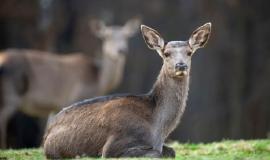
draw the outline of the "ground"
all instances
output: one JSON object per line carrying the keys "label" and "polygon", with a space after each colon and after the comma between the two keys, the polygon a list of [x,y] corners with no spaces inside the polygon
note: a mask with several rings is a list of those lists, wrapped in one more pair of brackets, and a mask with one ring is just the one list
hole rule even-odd
{"label": "ground", "polygon": [[[225,141],[212,143],[202,144],[195,144],[187,143],[183,144],[175,143],[170,144],[176,151],[176,159],[179,160],[270,160],[270,139],[266,140],[250,140],[246,141],[242,140],[232,141]],[[42,149],[23,149],[19,150],[0,150],[0,160],[24,160],[26,159],[41,160],[45,159]],[[92,158],[83,158],[83,160],[87,160]],[[140,158],[145,160],[148,158]]]}

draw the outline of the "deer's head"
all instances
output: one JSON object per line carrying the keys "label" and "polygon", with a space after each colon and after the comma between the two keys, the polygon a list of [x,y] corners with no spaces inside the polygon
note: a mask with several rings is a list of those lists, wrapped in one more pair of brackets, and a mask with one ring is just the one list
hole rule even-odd
{"label": "deer's head", "polygon": [[189,40],[185,41],[171,41],[167,43],[166,44],[164,40],[161,36],[157,31],[151,28],[144,25],[141,25],[141,31],[143,35],[143,37],[146,43],[149,48],[157,51],[161,57],[162,57],[166,73],[171,77],[176,78],[182,78],[188,75],[190,70],[191,62],[191,58],[194,53],[196,50],[205,46],[210,36],[211,30],[211,23],[207,23],[202,26],[198,28],[194,31],[193,32],[190,37]]}
{"label": "deer's head", "polygon": [[103,40],[102,51],[103,49],[103,54],[105,54],[105,56],[110,56],[114,58],[118,58],[120,56],[124,56],[127,52],[128,54],[128,39],[134,35],[138,30],[140,23],[140,19],[136,18],[133,18],[125,23],[123,26],[106,26],[106,25],[103,21],[99,20],[94,20],[90,22],[90,26],[93,33],[99,38]]}

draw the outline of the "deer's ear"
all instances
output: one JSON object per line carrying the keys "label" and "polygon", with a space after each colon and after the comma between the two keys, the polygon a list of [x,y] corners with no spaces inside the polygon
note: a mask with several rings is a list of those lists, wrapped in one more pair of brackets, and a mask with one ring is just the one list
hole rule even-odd
{"label": "deer's ear", "polygon": [[164,48],[164,44],[165,44],[163,39],[157,31],[151,28],[144,25],[141,25],[141,31],[144,39],[147,45],[150,49],[160,50]]}
{"label": "deer's ear", "polygon": [[125,23],[125,25],[123,27],[124,32],[127,37],[131,37],[132,36],[136,33],[138,32],[141,21],[141,19],[139,18],[135,18],[131,19]]}
{"label": "deer's ear", "polygon": [[211,30],[211,23],[207,23],[202,26],[201,26],[194,31],[193,32],[188,42],[189,42],[190,47],[195,51],[196,49],[201,48],[205,46],[210,36]]}
{"label": "deer's ear", "polygon": [[100,38],[103,38],[104,36],[106,26],[104,22],[100,20],[91,20],[89,23],[90,28],[93,34]]}

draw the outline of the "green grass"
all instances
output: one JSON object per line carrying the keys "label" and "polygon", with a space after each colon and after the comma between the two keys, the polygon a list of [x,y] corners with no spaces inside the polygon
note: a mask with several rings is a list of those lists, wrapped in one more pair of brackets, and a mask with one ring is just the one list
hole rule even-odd
{"label": "green grass", "polygon": [[[225,141],[213,143],[201,144],[195,144],[185,143],[187,144],[172,143],[170,146],[174,148],[176,152],[176,159],[183,160],[270,160],[270,139],[268,140],[252,140],[246,141],[242,140],[234,141]],[[20,150],[0,150],[0,160],[4,160],[8,159],[13,160],[41,160],[45,159],[42,149],[22,149]],[[87,160],[91,158],[81,158],[84,160]],[[137,157],[132,159],[138,159]],[[140,158],[145,160],[146,158]]]}

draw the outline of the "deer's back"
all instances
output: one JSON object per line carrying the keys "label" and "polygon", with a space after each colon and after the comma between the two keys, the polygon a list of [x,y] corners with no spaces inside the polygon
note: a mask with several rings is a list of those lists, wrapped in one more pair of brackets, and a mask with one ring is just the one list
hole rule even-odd
{"label": "deer's back", "polygon": [[[95,91],[90,90],[95,88],[92,86],[97,80],[98,75],[97,74],[96,67],[93,62],[87,57],[79,54],[62,56],[50,54],[39,56],[35,54],[27,54],[30,66],[32,73],[31,77],[33,80],[32,87],[30,91],[30,97],[37,95],[45,95],[43,96],[35,97],[35,99],[40,98],[47,98],[39,100],[41,101],[48,102],[52,101],[54,104],[63,106],[68,104],[79,99],[85,98],[92,95]],[[35,89],[39,87],[39,90]],[[89,93],[83,93],[87,91]]]}

